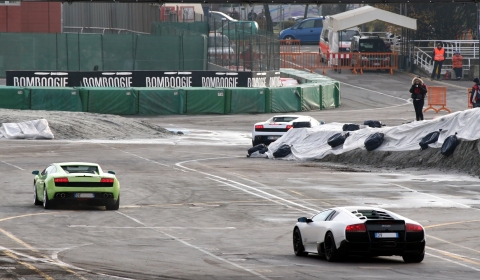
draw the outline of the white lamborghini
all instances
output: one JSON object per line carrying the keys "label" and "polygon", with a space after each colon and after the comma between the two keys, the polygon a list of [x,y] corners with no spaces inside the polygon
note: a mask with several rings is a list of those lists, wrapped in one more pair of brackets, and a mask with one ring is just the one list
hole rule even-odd
{"label": "white lamborghini", "polygon": [[425,230],[419,223],[387,210],[379,208],[360,206],[350,206],[332,208],[319,213],[310,218],[300,217],[293,230],[293,246],[295,255],[302,256],[312,253],[319,254],[325,257],[327,261],[335,261],[340,260],[349,255],[376,256],[402,256],[405,262],[418,263],[423,261],[425,253]]}
{"label": "white lamborghini", "polygon": [[318,121],[312,117],[308,116],[298,115],[277,115],[263,122],[259,122],[254,124],[252,132],[252,145],[255,146],[259,144],[269,144],[275,141],[282,136],[289,130],[293,128],[308,127],[314,127],[319,125],[323,123]]}

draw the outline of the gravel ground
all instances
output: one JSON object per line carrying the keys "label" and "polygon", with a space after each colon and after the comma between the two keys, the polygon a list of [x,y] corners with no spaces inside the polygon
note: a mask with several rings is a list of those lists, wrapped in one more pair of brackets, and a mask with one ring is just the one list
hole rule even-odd
{"label": "gravel ground", "polygon": [[157,125],[147,122],[123,117],[115,115],[99,114],[80,112],[48,111],[34,110],[16,110],[0,109],[0,123],[16,123],[40,119],[46,119],[54,135],[55,139],[62,140],[84,140],[88,139],[109,140],[140,139],[148,139],[170,137],[172,133]]}

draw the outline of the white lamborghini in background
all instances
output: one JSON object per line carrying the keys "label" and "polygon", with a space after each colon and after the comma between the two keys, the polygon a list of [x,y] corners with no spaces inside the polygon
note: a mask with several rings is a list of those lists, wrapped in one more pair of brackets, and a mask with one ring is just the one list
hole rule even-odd
{"label": "white lamborghini in background", "polygon": [[276,115],[266,121],[262,122],[255,123],[253,127],[252,134],[252,145],[255,146],[259,144],[265,144],[267,145],[276,140],[285,134],[288,130],[293,128],[308,127],[314,127],[320,125],[321,123],[312,117],[308,116],[298,115]]}
{"label": "white lamborghini in background", "polygon": [[310,218],[300,217],[293,230],[293,246],[295,255],[302,256],[313,253],[325,256],[327,261],[335,261],[340,260],[349,255],[372,256],[402,256],[405,262],[418,263],[423,261],[425,253],[425,230],[419,223],[384,209],[361,206],[350,206],[327,209]]}

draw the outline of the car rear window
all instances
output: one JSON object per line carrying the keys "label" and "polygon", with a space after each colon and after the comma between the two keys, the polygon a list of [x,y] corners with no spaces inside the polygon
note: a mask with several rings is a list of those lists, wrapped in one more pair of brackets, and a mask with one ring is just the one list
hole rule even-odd
{"label": "car rear window", "polygon": [[340,42],[341,41],[351,41],[353,37],[354,36],[358,36],[360,33],[356,30],[343,30],[338,32]]}
{"label": "car rear window", "polygon": [[298,118],[299,117],[273,117],[272,120],[274,122],[290,122]]}
{"label": "car rear window", "polygon": [[99,172],[98,168],[97,166],[85,165],[65,165],[60,167],[67,173],[91,173],[98,174]]}
{"label": "car rear window", "polygon": [[361,42],[359,43],[361,52],[387,52],[387,50],[384,42],[380,39],[364,39],[359,41]]}
{"label": "car rear window", "polygon": [[352,213],[361,219],[370,219],[368,220],[377,219],[386,219],[390,220],[395,218],[391,217],[388,213],[382,211],[372,210],[355,210],[357,211],[352,211]]}

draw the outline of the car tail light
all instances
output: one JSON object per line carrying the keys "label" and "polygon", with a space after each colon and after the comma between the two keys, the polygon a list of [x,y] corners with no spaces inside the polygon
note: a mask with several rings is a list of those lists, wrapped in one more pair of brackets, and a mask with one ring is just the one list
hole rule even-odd
{"label": "car tail light", "polygon": [[110,178],[101,178],[101,181],[99,182],[104,183],[113,183],[114,181],[114,179]]}
{"label": "car tail light", "polygon": [[60,178],[54,178],[54,182],[57,183],[65,183],[69,182],[68,178],[64,177]]}
{"label": "car tail light", "polygon": [[292,126],[294,125],[286,125],[286,129],[288,130],[294,127]]}
{"label": "car tail light", "polygon": [[423,230],[422,226],[415,224],[411,224],[407,223],[406,226],[406,231],[409,232],[419,232],[423,231]]}
{"label": "car tail light", "polygon": [[366,232],[366,228],[364,223],[359,223],[361,224],[348,225],[346,228],[346,232]]}
{"label": "car tail light", "polygon": [[255,125],[255,130],[259,129],[263,129],[265,127],[262,125]]}

